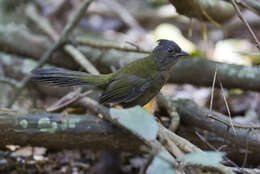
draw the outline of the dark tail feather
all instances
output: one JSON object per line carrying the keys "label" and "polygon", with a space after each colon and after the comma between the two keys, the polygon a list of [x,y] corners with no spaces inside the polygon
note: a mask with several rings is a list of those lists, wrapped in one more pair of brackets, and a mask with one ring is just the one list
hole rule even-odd
{"label": "dark tail feather", "polygon": [[93,85],[89,83],[85,81],[84,80],[84,76],[88,76],[89,74],[81,72],[71,71],[63,69],[54,68],[50,69],[45,69],[39,68],[32,71],[31,72],[32,80],[36,82],[43,82],[48,83],[51,85],[63,87],[75,86],[80,85]]}

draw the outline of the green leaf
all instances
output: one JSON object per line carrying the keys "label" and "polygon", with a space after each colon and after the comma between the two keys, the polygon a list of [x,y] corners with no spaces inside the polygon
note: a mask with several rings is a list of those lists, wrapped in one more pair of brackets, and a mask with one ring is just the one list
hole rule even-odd
{"label": "green leaf", "polygon": [[216,152],[210,151],[206,152],[206,151],[204,152],[192,153],[184,155],[183,157],[176,159],[179,161],[185,163],[193,164],[198,165],[202,165],[215,167],[219,166],[222,159],[225,154],[222,152]]}
{"label": "green leaf", "polygon": [[166,151],[161,151],[163,152],[158,153],[154,159],[152,163],[149,167],[147,173],[154,174],[176,174],[176,172],[172,164],[174,164],[173,163],[175,159]]}
{"label": "green leaf", "polygon": [[113,119],[117,119],[119,123],[131,130],[137,133],[143,137],[147,140],[152,140],[156,139],[157,134],[158,130],[158,125],[153,116],[154,115],[152,115],[143,109],[139,106],[136,106],[131,108],[125,109],[117,109],[111,108],[110,110],[110,114]]}

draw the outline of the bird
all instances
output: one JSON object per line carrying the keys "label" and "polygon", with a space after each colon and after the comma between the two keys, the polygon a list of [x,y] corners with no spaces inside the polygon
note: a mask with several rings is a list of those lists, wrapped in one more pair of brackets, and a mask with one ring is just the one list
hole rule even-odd
{"label": "bird", "polygon": [[38,82],[44,82],[54,86],[64,87],[75,86],[85,86],[89,88],[100,90],[102,91],[101,95],[99,98],[99,103],[104,104],[119,104],[125,108],[132,107],[137,105],[144,106],[160,92],[160,90],[167,81],[171,74],[171,71],[180,58],[184,56],[189,56],[189,54],[181,49],[174,41],[163,39],[159,39],[156,46],[148,56],[131,62],[115,72],[107,74],[95,75],[84,72],[73,71],[60,68],[38,68],[31,71],[32,80]]}

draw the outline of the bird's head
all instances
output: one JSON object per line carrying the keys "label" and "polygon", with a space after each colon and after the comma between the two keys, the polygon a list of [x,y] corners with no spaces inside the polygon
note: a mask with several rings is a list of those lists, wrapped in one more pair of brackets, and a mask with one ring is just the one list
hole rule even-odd
{"label": "bird's head", "polygon": [[160,68],[166,68],[170,67],[176,63],[180,58],[184,56],[188,56],[189,54],[182,50],[175,42],[169,40],[163,39],[157,40],[158,44],[155,48],[154,47],[153,54],[158,62]]}

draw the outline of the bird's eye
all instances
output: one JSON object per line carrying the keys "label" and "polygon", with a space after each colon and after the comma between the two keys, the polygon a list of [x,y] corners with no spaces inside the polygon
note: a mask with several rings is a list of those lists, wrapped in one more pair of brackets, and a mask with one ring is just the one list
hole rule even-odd
{"label": "bird's eye", "polygon": [[172,48],[168,48],[168,53],[172,53],[174,50]]}

